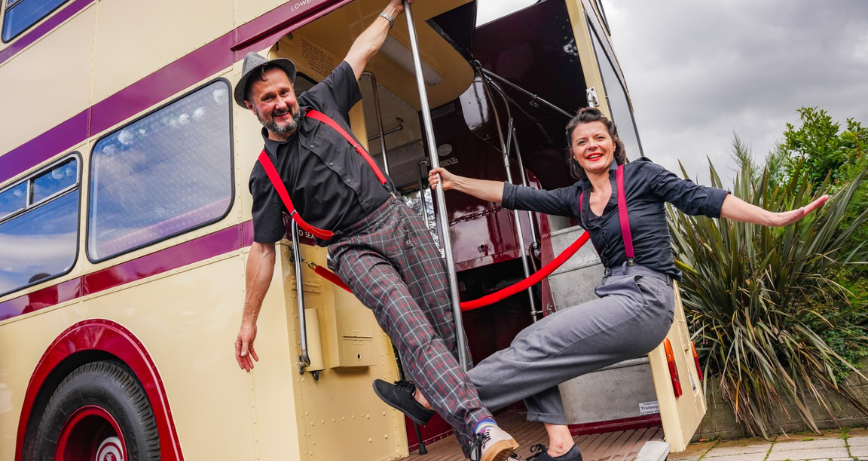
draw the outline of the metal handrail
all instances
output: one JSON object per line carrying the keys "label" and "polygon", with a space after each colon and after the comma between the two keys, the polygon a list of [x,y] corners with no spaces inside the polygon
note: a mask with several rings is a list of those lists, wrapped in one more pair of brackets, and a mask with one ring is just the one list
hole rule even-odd
{"label": "metal handrail", "polygon": [[371,81],[372,87],[373,99],[377,122],[379,136],[384,168],[386,175],[390,174],[389,169],[389,165],[387,157],[387,151],[386,147],[382,116],[379,97],[379,87],[375,75],[369,71],[366,71],[361,75],[368,76]]}
{"label": "metal handrail", "polygon": [[303,292],[302,265],[298,233],[298,227],[296,221],[292,220],[291,230],[292,236],[294,268],[295,272],[299,324],[300,344],[300,354],[298,359],[299,373],[304,374],[306,368],[312,364],[308,353],[307,334]]}
{"label": "metal handrail", "polygon": [[492,77],[519,91],[532,98],[531,102],[535,104],[535,103],[539,102],[564,115],[569,118],[573,118],[573,115],[550,102],[540,97],[536,94],[532,93],[500,76],[484,68],[477,62],[478,69],[487,76]]}
{"label": "metal handrail", "polygon": [[[458,289],[457,276],[455,272],[451,238],[449,234],[449,225],[445,197],[442,187],[436,187],[435,194],[439,211],[438,218],[442,232],[442,246],[444,253],[452,303],[459,362],[463,370],[468,370],[467,349]],[[434,134],[432,117],[423,75],[421,58],[419,51],[418,39],[411,6],[408,2],[404,0],[403,4],[407,22],[416,78],[428,148],[432,167],[439,168],[439,162]]]}
{"label": "metal handrail", "polygon": [[422,212],[423,218],[425,222],[426,228],[430,230],[430,224],[427,213],[427,200],[425,199],[424,180],[424,176],[422,173],[421,167],[428,165],[427,160],[423,160],[418,163],[417,167],[417,171],[419,178],[419,183],[420,199],[422,203]]}
{"label": "metal handrail", "polygon": [[[504,139],[503,131],[499,115],[488,80],[482,74],[483,88],[487,97],[490,102],[494,116],[502,152],[507,181],[512,184],[513,180],[510,167],[509,154],[513,143],[514,121],[511,115],[508,121],[508,129],[507,138]],[[527,249],[525,245],[524,236],[522,229],[519,210],[512,211],[516,225],[516,234],[518,241],[521,260],[525,278],[530,277],[531,273],[527,258]],[[532,320],[536,323],[538,313],[532,288],[528,287],[527,291],[531,309]],[[532,219],[529,225],[533,226]]]}

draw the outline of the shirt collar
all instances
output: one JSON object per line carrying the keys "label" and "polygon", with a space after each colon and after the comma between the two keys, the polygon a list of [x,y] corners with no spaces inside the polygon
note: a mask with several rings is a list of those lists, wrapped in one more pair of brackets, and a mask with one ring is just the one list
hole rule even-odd
{"label": "shirt collar", "polygon": [[[610,178],[614,178],[618,168],[617,162],[614,158],[610,165],[609,170],[609,174]],[[587,179],[583,179],[578,181],[579,186],[584,190],[588,190],[590,187],[590,181]]]}

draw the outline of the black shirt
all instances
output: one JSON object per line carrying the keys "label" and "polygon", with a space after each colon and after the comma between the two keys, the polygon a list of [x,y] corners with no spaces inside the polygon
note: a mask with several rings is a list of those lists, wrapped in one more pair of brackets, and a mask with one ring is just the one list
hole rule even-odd
{"label": "black shirt", "polygon": [[[285,184],[293,204],[305,221],[318,228],[335,231],[345,229],[374,211],[391,196],[379,181],[369,165],[336,130],[311,118],[304,117],[305,109],[310,108],[320,111],[334,120],[352,135],[348,112],[361,98],[361,93],[351,66],[343,61],[328,77],[299,96],[299,128],[284,142],[269,140],[267,130],[262,130],[266,151]],[[261,164],[257,160],[250,175],[249,186],[253,199],[252,210],[255,242],[272,243],[281,240],[286,232],[282,215],[286,209]],[[323,247],[329,242],[317,239],[318,244]]]}
{"label": "black shirt", "polygon": [[[664,204],[669,202],[688,215],[705,215],[712,218],[720,217],[720,209],[728,191],[698,185],[687,179],[682,179],[660,166],[643,157],[624,165],[625,192],[636,263],[681,280],[681,272],[675,268]],[[502,206],[507,208],[533,211],[550,214],[577,218],[587,230],[604,266],[611,268],[620,266],[627,261],[618,212],[616,178],[617,164],[613,161],[609,171],[612,194],[601,216],[594,215],[590,208],[590,181],[581,179],[572,186],[550,191],[540,190],[504,183]],[[579,216],[578,200],[583,191],[585,196]]]}

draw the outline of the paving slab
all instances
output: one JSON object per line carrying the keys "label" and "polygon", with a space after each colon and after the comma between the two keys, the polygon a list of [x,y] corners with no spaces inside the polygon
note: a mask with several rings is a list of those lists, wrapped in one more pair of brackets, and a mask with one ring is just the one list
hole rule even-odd
{"label": "paving slab", "polygon": [[758,459],[762,459],[772,446],[770,442],[763,444],[748,445],[721,447],[715,447],[706,454],[703,459],[711,458],[715,458],[745,454],[759,454],[763,456]]}
{"label": "paving slab", "polygon": [[868,436],[858,436],[854,437],[849,435],[849,432],[847,442],[851,447],[856,446],[868,446]]}
{"label": "paving slab", "polygon": [[710,449],[718,442],[700,442],[698,443],[692,443],[687,447],[685,451],[677,453],[671,453],[668,458],[673,461],[696,461],[706,453]]}
{"label": "paving slab", "polygon": [[776,451],[773,449],[765,461],[803,460],[810,459],[820,459],[827,460],[831,458],[848,458],[849,454],[845,446],[841,448],[830,448],[812,449],[798,450]]}
{"label": "paving slab", "polygon": [[868,446],[854,446],[850,445],[850,452],[851,456],[864,458],[868,459]]}
{"label": "paving slab", "polygon": [[773,453],[777,452],[795,450],[811,450],[829,448],[844,448],[846,447],[844,439],[822,438],[813,439],[811,438],[807,438],[800,441],[783,441],[779,438],[772,451]]}
{"label": "paving slab", "polygon": [[752,453],[750,454],[733,455],[722,457],[717,457],[713,458],[703,457],[702,460],[724,461],[763,461],[765,457],[765,453]]}

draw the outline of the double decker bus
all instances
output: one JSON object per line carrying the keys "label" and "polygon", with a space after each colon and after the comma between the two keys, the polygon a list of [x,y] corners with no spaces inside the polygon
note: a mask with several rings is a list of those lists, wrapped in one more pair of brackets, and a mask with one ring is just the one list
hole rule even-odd
{"label": "double decker bus", "polygon": [[[232,352],[245,294],[245,262],[252,242],[251,203],[247,180],[262,144],[256,119],[231,102],[246,52],[291,59],[298,65],[297,94],[326,77],[386,3],[382,0],[4,0],[1,4],[0,87],[2,93],[0,151],[0,461],[59,460],[382,460],[403,458],[419,448],[461,457],[449,440],[450,428],[437,418],[419,431],[376,398],[370,387],[372,379],[397,380],[400,374],[391,345],[369,312],[354,297],[319,277],[301,259],[325,266],[326,250],[289,226],[259,321],[257,349],[263,359],[250,374],[239,371]],[[594,104],[615,120],[631,157],[643,155],[625,83],[611,46],[605,16],[598,0],[527,0],[507,13],[485,19],[476,0],[415,0],[411,24],[400,18],[360,83],[364,98],[349,112],[353,131],[391,176],[407,203],[426,218],[436,240],[453,248],[448,257],[461,300],[475,299],[524,278],[584,232],[568,219],[507,211],[498,205],[448,192],[440,207],[425,183],[428,168],[437,163],[459,174],[551,189],[571,184],[564,161],[563,128],[576,109]],[[683,450],[704,414],[705,402],[682,313],[678,311],[666,344],[652,353],[561,385],[565,403],[587,460],[616,455],[632,460],[645,441],[666,438],[667,452]],[[603,270],[589,247],[537,286],[495,304],[464,313],[463,326],[475,363],[507,345],[518,331],[545,315],[588,299]],[[502,418],[520,424],[523,405],[517,401]],[[526,457],[532,439],[519,437]]]}

